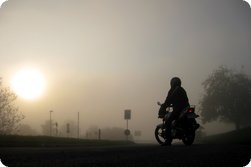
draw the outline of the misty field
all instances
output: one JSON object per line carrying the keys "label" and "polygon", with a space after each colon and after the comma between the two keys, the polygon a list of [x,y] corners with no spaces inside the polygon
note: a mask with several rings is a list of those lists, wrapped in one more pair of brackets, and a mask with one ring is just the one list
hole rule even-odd
{"label": "misty field", "polygon": [[[103,140],[78,139],[74,138],[51,137],[47,136],[28,136],[8,135],[0,135],[0,147],[57,147],[64,146],[62,147],[71,146],[98,146],[119,145],[131,145],[136,144],[132,141],[127,141],[123,140],[119,141]],[[196,142],[198,144],[240,144],[251,145],[251,127],[247,127],[237,131],[232,131],[221,134],[208,136],[204,137]]]}
{"label": "misty field", "polygon": [[25,136],[9,135],[5,135],[1,136],[0,134],[0,147],[65,147],[70,146],[68,147],[93,146],[98,146],[117,145],[125,145],[134,144],[133,142],[129,141],[119,141],[99,140],[90,140],[86,139],[66,138],[55,137],[43,136]]}
{"label": "misty field", "polygon": [[157,144],[137,144],[133,142],[125,141],[91,140],[67,138],[58,138],[42,136],[0,136],[0,157],[3,163],[4,164],[11,167],[20,166],[31,167],[35,166],[40,167],[44,166],[48,167],[53,166],[67,167],[72,166],[76,167],[80,166],[95,167],[113,166],[124,167],[132,166],[157,167],[171,166],[176,167],[184,166],[189,167],[202,166],[211,167],[220,166],[218,167],[226,166],[243,167],[248,163],[251,157],[250,127],[237,132],[233,132],[207,137],[199,144],[195,144],[191,146],[185,146],[182,144],[174,144],[171,146],[163,147]]}

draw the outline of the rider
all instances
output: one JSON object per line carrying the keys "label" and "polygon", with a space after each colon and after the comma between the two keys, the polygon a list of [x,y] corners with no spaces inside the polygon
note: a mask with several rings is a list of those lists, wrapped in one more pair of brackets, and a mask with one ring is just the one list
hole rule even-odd
{"label": "rider", "polygon": [[[172,121],[177,119],[182,111],[186,108],[190,106],[186,91],[185,90],[182,86],[181,88],[181,82],[180,78],[176,77],[173,77],[170,82],[171,87],[169,91],[165,101],[161,106],[159,113],[164,113],[162,112],[166,111],[166,108],[171,106],[173,108],[173,112],[171,112],[171,115],[167,118],[166,122],[166,126],[169,127],[171,127]],[[167,132],[166,134],[167,136],[171,136],[171,129],[169,128],[167,128]],[[170,145],[172,143],[167,141],[168,142],[164,144],[166,145]]]}

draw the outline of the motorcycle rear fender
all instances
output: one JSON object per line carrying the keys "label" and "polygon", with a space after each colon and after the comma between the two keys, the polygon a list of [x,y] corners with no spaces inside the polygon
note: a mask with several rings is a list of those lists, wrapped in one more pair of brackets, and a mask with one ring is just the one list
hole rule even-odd
{"label": "motorcycle rear fender", "polygon": [[189,113],[188,115],[187,113],[187,118],[196,118],[200,116],[194,113]]}

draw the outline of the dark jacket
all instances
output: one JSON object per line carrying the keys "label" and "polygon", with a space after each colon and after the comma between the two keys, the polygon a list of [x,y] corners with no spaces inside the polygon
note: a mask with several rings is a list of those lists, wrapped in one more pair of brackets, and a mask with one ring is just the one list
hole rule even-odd
{"label": "dark jacket", "polygon": [[181,112],[184,108],[189,106],[189,102],[186,91],[185,91],[183,87],[179,86],[177,86],[175,87],[170,89],[167,96],[165,101],[163,105],[161,106],[165,109],[170,106],[174,107],[173,108],[173,111],[176,111]]}

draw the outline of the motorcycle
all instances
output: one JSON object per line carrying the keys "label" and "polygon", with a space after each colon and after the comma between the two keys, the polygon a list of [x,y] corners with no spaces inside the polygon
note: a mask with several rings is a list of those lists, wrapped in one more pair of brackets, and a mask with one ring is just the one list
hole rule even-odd
{"label": "motorcycle", "polygon": [[[172,111],[172,107],[168,107],[165,113],[159,113],[159,118],[161,118],[163,122],[162,123],[157,125],[155,131],[155,137],[157,141],[160,145],[167,143],[171,144],[173,140],[173,139],[177,139],[182,140],[182,142],[186,145],[192,145],[194,141],[195,137],[195,131],[201,126],[196,122],[196,118],[200,116],[196,114],[195,113],[195,106],[190,106],[183,110],[179,116],[180,117],[176,120],[172,121],[171,126],[172,127],[166,127],[166,123],[165,125],[166,120],[170,117]],[[167,128],[172,128],[168,130],[171,132],[171,135],[167,135]],[[162,105],[159,101],[157,105]]]}

